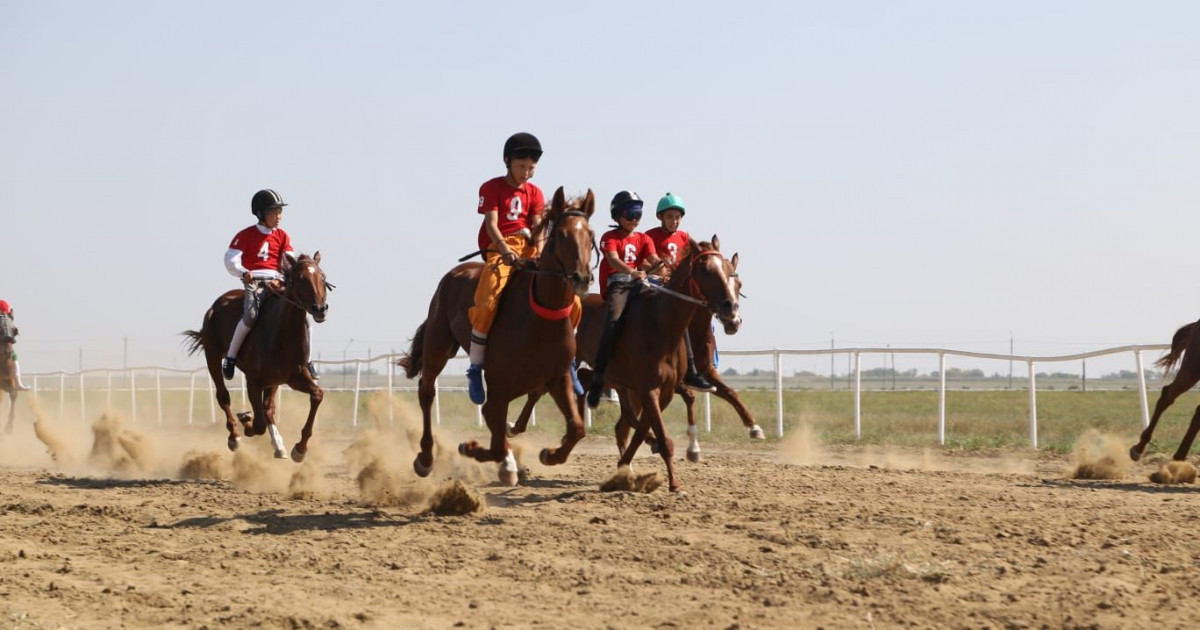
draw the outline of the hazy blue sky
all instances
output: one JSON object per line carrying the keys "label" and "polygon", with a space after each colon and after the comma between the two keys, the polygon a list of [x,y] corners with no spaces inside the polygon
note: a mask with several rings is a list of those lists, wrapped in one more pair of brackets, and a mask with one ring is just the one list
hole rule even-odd
{"label": "hazy blue sky", "polygon": [[1177,326],[1200,316],[1200,278],[1192,239],[1200,239],[1200,4],[1192,2],[606,2],[602,3],[0,2],[0,294],[17,308],[25,370],[74,369],[82,346],[85,366],[121,365],[123,337],[129,337],[131,364],[197,365],[179,350],[177,332],[199,326],[204,310],[221,291],[238,286],[221,265],[230,236],[254,221],[247,206],[254,190],[272,186],[290,203],[283,222],[301,252],[321,251],[328,276],[337,285],[327,322],[314,327],[314,348],[329,358],[407,346],[440,276],[475,243],[477,185],[502,171],[501,144],[515,130],[537,133],[547,150],[534,181],[544,189],[595,190],[604,204],[621,187],[654,199],[670,189],[689,203],[683,228],[698,236],[720,235],[726,253],[741,252],[746,298],[742,333],[720,341],[728,349],[828,347],[831,332],[840,345],[925,345],[1002,352],[1013,335],[1018,353],[1057,354],[1122,344],[1167,342]]}

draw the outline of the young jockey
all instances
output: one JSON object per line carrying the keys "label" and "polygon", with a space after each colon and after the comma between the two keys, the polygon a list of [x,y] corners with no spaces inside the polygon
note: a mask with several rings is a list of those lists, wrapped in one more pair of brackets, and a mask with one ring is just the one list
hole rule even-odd
{"label": "young jockey", "polygon": [[[258,223],[238,232],[232,240],[225,254],[225,266],[230,274],[241,279],[245,290],[243,314],[236,327],[228,350],[222,364],[222,374],[227,381],[234,377],[236,357],[247,335],[255,323],[267,288],[266,282],[283,280],[283,274],[279,271],[283,257],[295,255],[288,233],[279,228],[285,204],[280,195],[273,190],[263,189],[254,194],[251,203],[252,212],[258,219]],[[318,377],[314,365],[310,362],[307,366],[315,381]]]}
{"label": "young jockey", "polygon": [[[656,211],[656,217],[660,220],[661,226],[648,231],[647,234],[653,242],[657,253],[673,268],[678,262],[678,257],[689,241],[689,235],[678,228],[686,211],[684,203],[682,199],[669,192],[659,200]],[[717,391],[714,386],[696,371],[694,355],[689,333],[685,328],[684,335],[684,343],[687,353],[687,371],[683,381],[685,385],[695,390],[709,392]]]}
{"label": "young jockey", "polygon": [[610,213],[617,225],[601,237],[600,248],[602,259],[600,266],[600,293],[606,304],[607,321],[603,330],[594,368],[594,376],[587,394],[586,401],[589,407],[597,407],[604,387],[604,377],[609,356],[613,347],[627,300],[636,280],[646,279],[645,269],[660,263],[653,242],[646,234],[635,232],[642,215],[643,202],[637,194],[629,191],[621,191],[614,196],[610,205]]}
{"label": "young jockey", "polygon": [[[474,404],[483,404],[486,398],[482,374],[488,335],[494,320],[501,293],[508,282],[518,260],[536,258],[537,250],[531,234],[541,221],[545,203],[543,192],[530,181],[543,152],[539,140],[531,134],[522,132],[513,135],[504,143],[503,158],[506,169],[505,175],[488,180],[479,189],[478,213],[484,215],[478,236],[478,244],[485,261],[474,295],[474,306],[469,309],[468,316],[472,326],[469,354],[470,365],[467,371],[469,397]],[[573,367],[571,373],[577,394],[583,394]]]}
{"label": "young jockey", "polygon": [[[7,344],[15,344],[17,335],[20,333],[14,323],[14,312],[10,305],[4,300],[0,300],[0,345]],[[18,391],[30,389],[22,383],[20,368],[17,353],[13,350],[11,355],[14,369],[14,377]]]}

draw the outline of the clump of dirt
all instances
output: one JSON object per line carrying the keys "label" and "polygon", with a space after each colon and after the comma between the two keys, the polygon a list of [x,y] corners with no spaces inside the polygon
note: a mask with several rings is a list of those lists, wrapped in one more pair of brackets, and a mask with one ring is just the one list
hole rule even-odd
{"label": "clump of dirt", "polygon": [[123,475],[131,475],[152,471],[154,455],[153,449],[143,434],[123,426],[123,419],[118,415],[105,412],[93,426],[93,444],[88,460],[89,464],[100,468],[105,471]]}
{"label": "clump of dirt", "polygon": [[636,476],[628,466],[621,466],[614,475],[604,482],[600,487],[600,491],[604,492],[623,491],[628,491],[648,494],[659,488],[664,483],[659,472],[644,473]]}
{"label": "clump of dirt", "polygon": [[1102,433],[1094,429],[1089,429],[1077,440],[1069,459],[1072,465],[1066,473],[1072,479],[1111,480],[1124,478],[1131,464],[1123,440],[1116,436]]}
{"label": "clump of dirt", "polygon": [[428,512],[439,515],[463,515],[483,511],[485,505],[483,499],[459,480],[451,480],[436,491],[430,501]]}
{"label": "clump of dirt", "polygon": [[184,462],[180,469],[178,476],[183,479],[203,480],[201,479],[218,480],[228,478],[230,474],[230,468],[222,454],[215,452],[199,452],[192,450],[184,454]]}
{"label": "clump of dirt", "polygon": [[1161,484],[1190,484],[1195,482],[1197,477],[1197,470],[1195,466],[1189,462],[1185,461],[1172,461],[1162,466],[1158,471],[1151,474],[1149,478],[1151,482]]}

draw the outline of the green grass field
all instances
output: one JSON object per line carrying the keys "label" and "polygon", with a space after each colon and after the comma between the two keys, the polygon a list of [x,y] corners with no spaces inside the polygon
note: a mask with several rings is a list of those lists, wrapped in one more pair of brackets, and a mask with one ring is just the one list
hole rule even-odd
{"label": "green grass field", "polygon": [[[1078,437],[1091,427],[1133,441],[1141,430],[1139,401],[1136,390],[1088,391],[1038,391],[1039,448],[1057,452],[1069,451]],[[947,392],[946,449],[1029,448],[1028,392],[1024,391],[958,391]],[[937,446],[937,394],[933,391],[865,391],[862,395],[862,443],[907,446]],[[850,391],[789,390],[784,393],[784,437],[805,426],[826,443],[854,443],[853,395]],[[176,426],[188,422],[189,397],[187,391],[167,391],[162,394],[162,418],[158,413],[158,400],[154,391],[140,391],[137,396],[136,424]],[[94,420],[105,408],[109,397],[102,391],[87,390],[85,412],[80,414],[78,391],[67,391],[60,411],[58,392],[44,391],[38,396],[41,410],[69,421]],[[1178,400],[1161,421],[1149,451],[1173,452],[1200,400],[1200,396],[1192,392]],[[695,412],[703,441],[739,442],[748,436],[731,406],[714,397],[711,404],[712,433],[704,432],[704,404],[700,395]],[[328,391],[319,414],[317,431],[352,429],[353,393]],[[465,392],[444,392],[439,396],[443,426],[468,432],[476,430],[476,408],[468,402]],[[775,392],[766,389],[749,389],[740,393],[771,441],[776,439]],[[358,425],[362,427],[389,423],[388,404],[381,393],[363,393],[359,399]],[[538,424],[530,431],[556,437],[564,430],[560,414],[548,397],[537,405]],[[401,424],[417,424],[420,418],[415,393],[396,393],[390,417]],[[284,390],[280,410],[289,425],[301,421],[307,410],[307,396]],[[593,414],[592,434],[611,436],[618,412],[616,404],[604,403]],[[669,430],[677,439],[683,437],[686,424],[683,404],[677,398],[665,412]],[[210,398],[206,390],[196,390],[191,416],[195,424],[210,423]],[[111,405],[116,412],[133,422],[128,391],[111,396]],[[239,392],[233,392],[234,410],[243,409]],[[515,419],[522,400],[510,406],[510,421]],[[1151,410],[1159,393],[1156,387],[1149,394]],[[24,401],[18,401],[18,411],[24,415]],[[217,423],[224,423],[218,409]]]}

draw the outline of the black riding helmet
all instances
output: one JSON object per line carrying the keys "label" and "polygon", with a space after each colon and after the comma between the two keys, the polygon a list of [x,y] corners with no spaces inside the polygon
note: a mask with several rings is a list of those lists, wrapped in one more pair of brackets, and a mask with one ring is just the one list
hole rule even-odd
{"label": "black riding helmet", "polygon": [[519,132],[509,137],[504,145],[503,156],[507,165],[509,159],[516,159],[531,158],[536,163],[540,158],[543,152],[540,142],[534,135],[524,132]]}
{"label": "black riding helmet", "polygon": [[623,190],[617,193],[613,198],[610,205],[610,215],[615,222],[620,218],[625,218],[630,220],[641,219],[644,202],[635,192]]}
{"label": "black riding helmet", "polygon": [[284,202],[279,194],[273,190],[269,189],[264,189],[255,193],[251,201],[252,214],[261,219],[264,211],[273,207],[280,207],[288,205]]}

